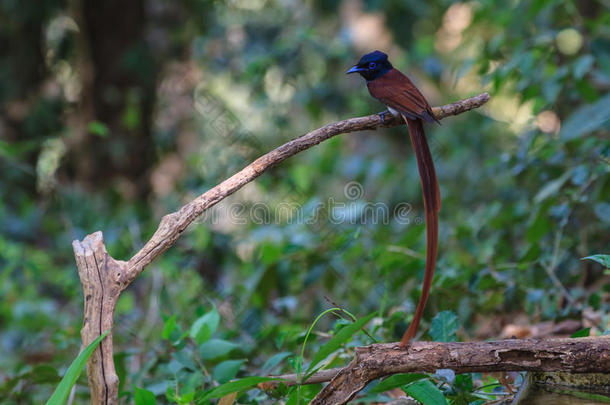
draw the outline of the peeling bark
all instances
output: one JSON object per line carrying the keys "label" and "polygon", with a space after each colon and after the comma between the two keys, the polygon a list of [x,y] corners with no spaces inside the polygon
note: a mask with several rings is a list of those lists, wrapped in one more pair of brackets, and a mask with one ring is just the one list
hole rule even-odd
{"label": "peeling bark", "polygon": [[610,373],[610,337],[599,338],[557,339],[515,339],[490,342],[413,342],[405,349],[400,349],[397,343],[372,345],[355,349],[356,354],[352,362],[336,374],[330,382],[310,403],[314,405],[333,405],[346,404],[370,382],[381,377],[399,373],[424,372],[434,372],[439,369],[452,369],[455,373],[506,371],[565,371],[575,373]]}

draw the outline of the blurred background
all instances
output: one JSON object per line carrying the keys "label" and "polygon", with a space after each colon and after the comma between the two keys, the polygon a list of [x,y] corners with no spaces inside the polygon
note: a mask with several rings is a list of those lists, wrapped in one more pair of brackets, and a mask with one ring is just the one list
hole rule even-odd
{"label": "blurred background", "polygon": [[[607,0],[413,1],[174,0],[90,1],[41,0],[30,2],[0,0],[0,397],[11,403],[39,403],[46,399],[79,350],[83,299],[70,242],[101,229],[111,256],[126,261],[149,239],[164,214],[172,212],[276,146],[327,123],[381,111],[383,106],[370,97],[361,78],[344,74],[363,54],[378,49],[388,53],[393,65],[409,75],[433,106],[489,91],[492,100],[482,108],[426,127],[442,191],[439,261],[419,339],[428,340],[431,319],[440,311],[448,311],[458,340],[543,336],[591,327],[590,333],[599,335],[609,328],[610,288],[604,266],[582,257],[610,252],[610,5]],[[130,403],[134,387],[146,388],[162,402],[187,403],[198,390],[241,376],[292,371],[307,329],[319,313],[337,304],[358,317],[377,313],[369,332],[380,341],[399,340],[419,298],[424,265],[425,233],[419,177],[405,126],[338,136],[279,165],[226,200],[191,225],[174,247],[147,268],[122,296],[116,310],[115,353],[123,400]],[[328,316],[320,321],[306,351],[306,360],[344,321]],[[352,357],[348,347],[371,343],[369,336],[357,336],[328,363],[339,367]],[[274,403],[282,401],[255,390],[241,396],[240,403]],[[203,317],[211,333],[193,338],[193,322]],[[76,389],[76,403],[88,401],[84,375]]]}

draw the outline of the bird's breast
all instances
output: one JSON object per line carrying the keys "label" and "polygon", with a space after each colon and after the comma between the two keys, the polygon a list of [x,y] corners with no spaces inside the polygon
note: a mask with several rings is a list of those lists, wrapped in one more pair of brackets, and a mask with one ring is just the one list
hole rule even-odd
{"label": "bird's breast", "polygon": [[394,109],[394,108],[387,106],[387,107],[390,112],[395,118],[399,118],[401,115],[401,113],[397,110]]}

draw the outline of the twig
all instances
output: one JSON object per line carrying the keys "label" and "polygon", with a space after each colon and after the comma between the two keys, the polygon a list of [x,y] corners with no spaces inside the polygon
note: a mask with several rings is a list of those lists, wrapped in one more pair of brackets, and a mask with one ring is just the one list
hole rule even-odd
{"label": "twig", "polygon": [[[280,382],[288,386],[296,385],[299,380],[299,374],[283,374],[285,375],[273,376],[271,377],[281,379],[281,381],[271,381],[265,382],[258,384],[259,389],[268,390],[277,388]],[[304,385],[311,384],[315,384],[323,382],[327,382],[331,380],[343,369],[341,368],[332,368],[334,369],[321,370],[313,374],[307,379],[300,384]]]}
{"label": "twig", "polygon": [[[389,127],[404,124],[387,114],[382,122],[380,115],[374,114],[368,116],[349,119],[330,124],[294,139],[257,159],[240,171],[187,204],[178,211],[164,216],[152,237],[128,262],[116,260],[107,253],[101,232],[96,232],[87,236],[83,241],[73,241],[73,247],[84,294],[84,320],[81,334],[83,345],[86,346],[104,331],[112,327],[115,307],[121,293],[144,269],[150,263],[172,246],[190,224],[206,210],[212,207],[277,164],[296,154],[339,134],[365,130],[374,130],[381,127]],[[102,342],[87,364],[87,371],[93,404],[118,404],[118,378],[114,367],[113,356],[112,338],[110,333]],[[462,113],[481,106],[489,100],[489,94],[485,93],[444,106],[433,108],[434,115],[439,120],[448,116]]]}
{"label": "twig", "polygon": [[424,259],[424,255],[414,250],[405,247],[394,245],[387,245],[386,250],[390,252],[401,253],[407,256],[408,256],[419,259]]}
{"label": "twig", "polygon": [[[327,296],[324,296],[324,299],[334,307],[339,308],[338,312],[332,312],[332,314],[339,318],[353,323],[357,321],[356,317],[352,314],[337,304],[331,299]],[[378,343],[377,339],[372,336],[363,326],[361,330],[364,334],[370,338],[372,343]],[[342,315],[345,314],[346,316]]]}
{"label": "twig", "polygon": [[[559,263],[560,246],[563,236],[563,232],[574,209],[572,207],[560,223],[560,226],[555,235],[553,246],[553,250],[550,263],[541,263],[547,274],[563,298],[567,300],[569,304],[573,306],[578,310],[582,312],[582,316],[594,325],[598,330],[603,331],[603,328],[597,320],[587,315],[584,310],[584,305],[580,303],[572,296],[568,290],[559,279],[556,274],[557,267]],[[590,187],[597,178],[596,175],[580,188],[580,192],[583,193]]]}

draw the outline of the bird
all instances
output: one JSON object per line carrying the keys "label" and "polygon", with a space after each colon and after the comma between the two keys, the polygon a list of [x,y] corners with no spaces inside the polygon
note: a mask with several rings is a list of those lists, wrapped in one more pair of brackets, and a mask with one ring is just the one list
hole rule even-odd
{"label": "bird", "polygon": [[[347,74],[358,73],[365,79],[370,95],[384,104],[395,117],[404,120],[408,127],[411,141],[415,154],[422,187],[426,226],[426,263],[421,295],[412,320],[408,328],[404,333],[400,342],[400,347],[404,349],[416,335],[430,291],[436,263],[438,247],[438,214],[441,204],[441,199],[437,177],[433,160],[424,130],[423,122],[438,122],[427,100],[406,75],[395,69],[388,59],[388,55],[383,52],[377,50],[362,56],[358,63],[346,72]],[[383,120],[385,112],[380,114]]]}

